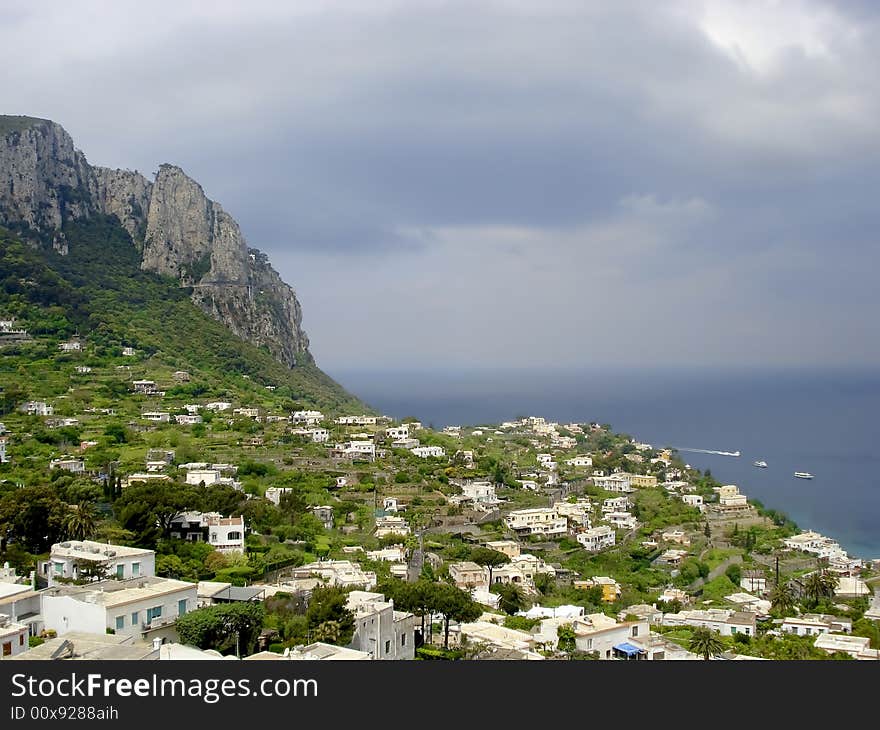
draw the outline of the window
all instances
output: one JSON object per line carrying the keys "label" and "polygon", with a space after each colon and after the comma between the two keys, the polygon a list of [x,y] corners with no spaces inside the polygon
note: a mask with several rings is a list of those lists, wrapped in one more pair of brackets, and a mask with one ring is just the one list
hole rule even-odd
{"label": "window", "polygon": [[116,567],[116,578],[119,579],[123,579],[124,577],[124,564],[118,564]]}
{"label": "window", "polygon": [[187,613],[187,603],[186,599],[182,599],[178,601],[178,615],[181,616]]}
{"label": "window", "polygon": [[10,642],[3,643],[2,654],[3,656],[7,656],[11,655],[12,651],[12,643]]}
{"label": "window", "polygon": [[390,640],[386,640],[385,643],[385,652],[386,654],[390,653],[390,647],[391,643]]}
{"label": "window", "polygon": [[161,617],[162,613],[162,605],[151,608],[148,608],[146,612],[146,616],[147,624],[151,622],[155,619]]}
{"label": "window", "polygon": [[19,646],[24,646],[24,637],[25,637],[24,633],[23,633],[19,635]]}
{"label": "window", "polygon": [[241,539],[241,533],[237,531],[233,531],[228,533],[227,538],[230,541],[236,541]]}
{"label": "window", "polygon": [[137,578],[140,574],[140,564],[139,562],[136,562],[132,563],[132,576]]}
{"label": "window", "polygon": [[117,631],[124,629],[125,625],[125,620],[124,616],[117,616],[115,620],[115,627]]}
{"label": "window", "polygon": [[406,640],[407,638],[405,632],[401,637],[401,646],[406,646]]}
{"label": "window", "polygon": [[64,563],[59,562],[55,562],[57,563],[54,563],[54,570],[56,575],[62,575],[64,572]]}
{"label": "window", "polygon": [[634,637],[638,636],[638,626],[633,626],[632,629],[632,636]]}
{"label": "window", "polygon": [[131,615],[131,622],[132,626],[136,626],[139,622],[139,612],[133,612]]}

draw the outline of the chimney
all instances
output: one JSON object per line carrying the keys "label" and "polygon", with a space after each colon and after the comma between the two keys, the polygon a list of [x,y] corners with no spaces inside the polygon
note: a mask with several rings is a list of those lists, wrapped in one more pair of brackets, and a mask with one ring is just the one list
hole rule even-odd
{"label": "chimney", "polygon": [[162,644],[163,644],[163,640],[161,637],[157,637],[152,640],[152,645],[153,649],[158,651]]}

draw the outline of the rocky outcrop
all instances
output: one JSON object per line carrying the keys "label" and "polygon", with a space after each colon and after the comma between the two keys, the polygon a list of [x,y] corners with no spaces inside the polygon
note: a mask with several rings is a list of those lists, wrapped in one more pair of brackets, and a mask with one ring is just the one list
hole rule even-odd
{"label": "rocky outcrop", "polygon": [[145,233],[146,218],[150,203],[153,184],[142,175],[135,171],[94,167],[91,183],[92,199],[98,210],[109,215],[115,215],[137,245],[142,244]]}
{"label": "rocky outcrop", "polygon": [[142,269],[177,278],[183,286],[192,287],[193,301],[243,339],[268,348],[276,358],[290,366],[314,363],[301,325],[302,311],[293,289],[281,280],[262,252],[249,248],[236,221],[216,203],[207,198],[201,186],[174,165],[162,164],[153,183],[136,171],[91,167],[62,127],[47,120],[0,116],[0,223],[25,226],[52,244],[59,252],[67,252],[62,230],[63,224],[96,214],[115,215],[142,252]]}
{"label": "rocky outcrop", "polygon": [[24,225],[51,240],[57,250],[66,252],[66,245],[61,228],[65,221],[87,216],[92,208],[90,191],[91,169],[82,153],[74,148],[73,140],[62,127],[49,121],[27,117],[0,117],[0,223]]}

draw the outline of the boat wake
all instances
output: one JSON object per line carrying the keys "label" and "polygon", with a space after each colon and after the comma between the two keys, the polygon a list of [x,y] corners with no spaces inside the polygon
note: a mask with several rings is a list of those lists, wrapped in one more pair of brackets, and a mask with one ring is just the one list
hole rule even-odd
{"label": "boat wake", "polygon": [[688,448],[678,448],[675,450],[687,452],[710,454],[726,456],[737,457],[741,456],[741,452],[738,450],[734,452],[716,450],[712,450]]}

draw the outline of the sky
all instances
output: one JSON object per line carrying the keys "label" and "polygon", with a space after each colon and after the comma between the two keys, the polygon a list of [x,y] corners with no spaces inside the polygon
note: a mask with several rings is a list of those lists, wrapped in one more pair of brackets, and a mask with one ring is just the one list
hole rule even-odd
{"label": "sky", "polygon": [[870,2],[715,0],[636,2],[359,0],[355,2],[127,2],[4,0],[0,3],[0,113],[48,117],[63,125],[92,164],[135,169],[151,177],[164,161],[179,165],[239,221],[249,245],[263,250],[303,303],[303,324],[318,364],[328,370],[498,368],[875,366],[880,363],[876,293],[880,141],[880,5]]}

